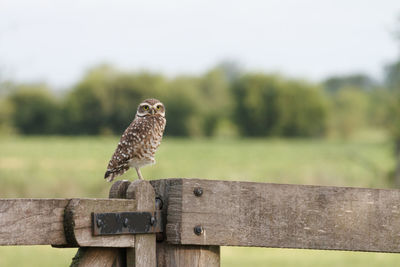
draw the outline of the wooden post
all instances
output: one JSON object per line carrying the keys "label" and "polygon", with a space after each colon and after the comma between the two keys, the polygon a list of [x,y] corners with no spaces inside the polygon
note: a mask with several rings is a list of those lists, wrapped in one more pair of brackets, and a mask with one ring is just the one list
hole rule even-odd
{"label": "wooden post", "polygon": [[[107,248],[83,247],[79,248],[70,266],[71,267],[89,267],[93,266],[110,267],[126,267],[126,253],[125,249],[111,248]],[[128,187],[131,182],[124,180],[115,182],[112,186],[109,193],[109,198],[126,198],[126,192]]]}
{"label": "wooden post", "polygon": [[210,267],[215,267],[220,266],[220,246],[211,246],[189,245],[178,245],[170,244],[166,242],[162,242],[157,244],[157,267],[183,267],[187,266]]}
{"label": "wooden post", "polygon": [[[184,267],[188,266],[209,267],[216,267],[220,266],[220,246],[200,245],[188,245],[172,244],[167,242],[165,230],[164,230],[163,242],[157,242],[157,267]],[[155,190],[157,198],[161,199],[162,203],[163,223],[167,222],[167,216],[174,216],[167,213],[172,210],[169,206],[170,199],[175,200],[179,196],[169,189],[175,186],[181,181],[175,180],[166,180],[160,180],[150,181]]]}
{"label": "wooden post", "polygon": [[[135,237],[135,248],[127,248],[127,267],[156,267],[156,234],[137,234]],[[155,211],[155,194],[153,188],[148,181],[142,180],[136,180],[130,184],[126,192],[126,198],[131,199],[135,199],[137,204],[136,211]]]}
{"label": "wooden post", "polygon": [[79,248],[77,253],[73,259],[70,266],[77,267],[90,267],[94,266],[101,267],[122,267],[126,266],[124,260],[125,250],[118,248],[100,248],[84,247]]}

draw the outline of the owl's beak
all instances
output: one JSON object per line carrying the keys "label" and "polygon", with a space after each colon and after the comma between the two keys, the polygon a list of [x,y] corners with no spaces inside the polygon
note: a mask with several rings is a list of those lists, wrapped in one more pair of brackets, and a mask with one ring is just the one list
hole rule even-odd
{"label": "owl's beak", "polygon": [[155,113],[155,109],[151,109],[151,114],[154,115]]}

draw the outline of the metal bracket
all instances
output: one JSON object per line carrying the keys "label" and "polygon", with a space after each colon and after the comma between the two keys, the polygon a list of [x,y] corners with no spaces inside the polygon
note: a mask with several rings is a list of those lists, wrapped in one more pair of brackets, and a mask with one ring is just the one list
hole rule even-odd
{"label": "metal bracket", "polygon": [[92,227],[94,236],[108,235],[131,234],[136,234],[155,233],[162,232],[163,227],[161,215],[160,210],[155,212],[126,212],[104,213],[92,213]]}

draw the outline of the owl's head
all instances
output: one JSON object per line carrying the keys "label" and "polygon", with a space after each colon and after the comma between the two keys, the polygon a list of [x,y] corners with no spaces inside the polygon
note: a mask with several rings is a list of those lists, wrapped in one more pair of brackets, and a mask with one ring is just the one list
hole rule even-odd
{"label": "owl's head", "polygon": [[165,117],[165,108],[163,104],[159,100],[155,99],[147,99],[140,103],[138,107],[136,116],[140,117],[153,116],[160,116]]}

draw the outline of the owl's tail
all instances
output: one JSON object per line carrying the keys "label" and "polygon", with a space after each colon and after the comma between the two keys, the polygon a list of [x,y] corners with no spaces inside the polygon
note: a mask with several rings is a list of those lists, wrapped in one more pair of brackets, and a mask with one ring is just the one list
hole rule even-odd
{"label": "owl's tail", "polygon": [[114,178],[124,174],[129,168],[129,166],[125,164],[126,165],[122,165],[115,168],[108,168],[106,172],[105,173],[104,178],[105,178],[107,182],[109,182],[113,181]]}
{"label": "owl's tail", "polygon": [[106,170],[108,171],[105,172],[104,179],[106,179],[107,182],[109,182],[113,181],[115,174],[110,171]]}

